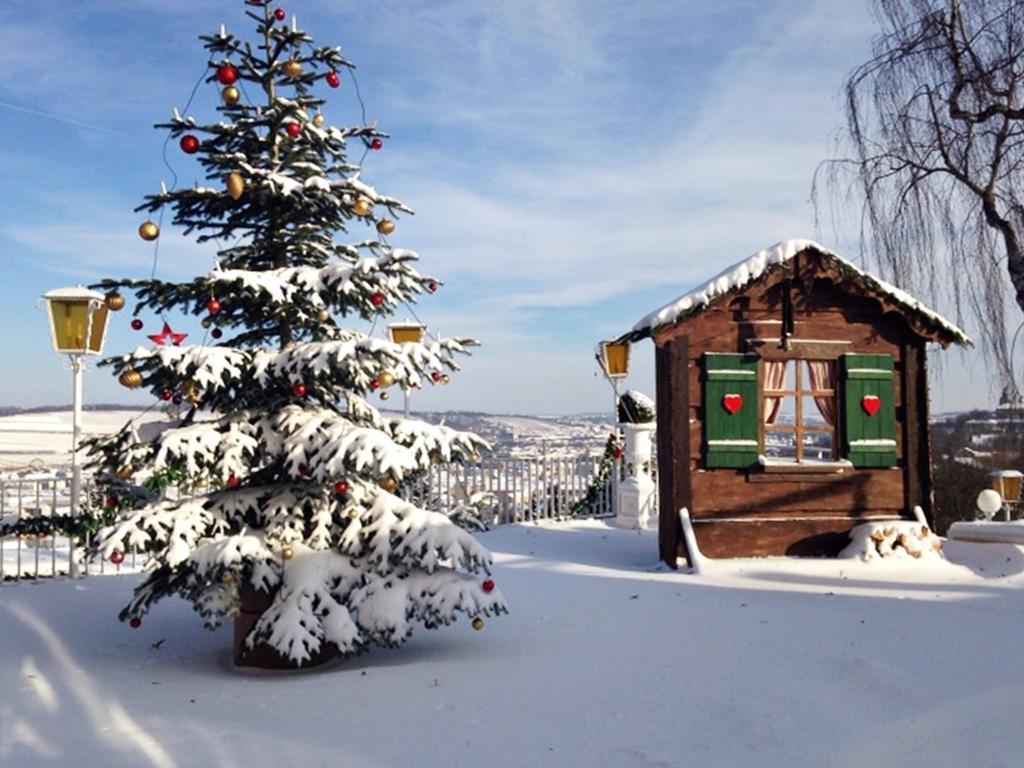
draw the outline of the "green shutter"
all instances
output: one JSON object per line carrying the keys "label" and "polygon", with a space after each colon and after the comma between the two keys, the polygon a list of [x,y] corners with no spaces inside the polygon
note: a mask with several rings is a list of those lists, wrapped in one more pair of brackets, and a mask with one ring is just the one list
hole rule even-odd
{"label": "green shutter", "polygon": [[[846,354],[842,356],[844,433],[843,445],[846,457],[856,467],[889,467],[897,465],[893,359],[891,355]],[[877,409],[873,414],[864,405],[872,406],[870,398],[877,398]]]}
{"label": "green shutter", "polygon": [[[758,374],[758,356],[751,355],[705,353],[704,358],[704,401],[705,459],[707,468],[746,467],[757,462],[759,453],[760,393]],[[731,413],[727,405],[735,406],[738,401],[740,406]],[[742,401],[735,400],[737,395]]]}

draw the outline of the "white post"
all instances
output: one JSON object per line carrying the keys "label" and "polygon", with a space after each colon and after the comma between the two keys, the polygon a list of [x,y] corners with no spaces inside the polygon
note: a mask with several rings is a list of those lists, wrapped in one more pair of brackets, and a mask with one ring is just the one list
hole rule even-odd
{"label": "white post", "polygon": [[404,389],[404,416],[407,420],[410,418],[411,408],[411,387],[407,386]]}
{"label": "white post", "polygon": [[[83,373],[85,366],[85,355],[72,355],[71,360],[73,375],[73,409],[71,465],[72,469],[70,506],[72,518],[77,522],[79,514],[81,485],[81,471],[78,459],[78,454],[81,424],[82,407]],[[75,544],[75,537],[70,537],[69,548],[69,574],[73,579],[78,577],[77,554]]]}
{"label": "white post", "polygon": [[625,434],[625,442],[622,460],[626,468],[627,478],[620,483],[615,497],[616,511],[616,526],[628,528],[644,528],[653,514],[653,507],[656,496],[656,489],[649,470],[652,454],[652,434],[656,425],[651,422],[636,424],[621,424]]}

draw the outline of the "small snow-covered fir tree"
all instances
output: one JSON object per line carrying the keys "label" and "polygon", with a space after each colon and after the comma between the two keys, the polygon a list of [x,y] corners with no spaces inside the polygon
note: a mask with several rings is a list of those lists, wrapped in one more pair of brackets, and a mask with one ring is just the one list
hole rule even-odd
{"label": "small snow-covered fir tree", "polygon": [[[301,667],[371,646],[403,643],[417,620],[431,628],[451,622],[459,611],[474,619],[506,611],[503,597],[488,577],[491,555],[442,512],[425,510],[401,498],[402,485],[434,463],[466,460],[486,446],[477,436],[409,419],[384,417],[367,399],[376,390],[434,384],[458,368],[454,356],[476,342],[462,338],[398,344],[340,326],[338,317],[382,318],[438,283],[415,269],[416,253],[389,245],[396,218],[410,209],[367,184],[349,152],[380,149],[384,135],[373,125],[325,127],[316,92],[337,88],[350,64],[336,47],[314,47],[312,38],[268,4],[250,0],[247,13],[257,30],[251,43],[224,30],[201,38],[209,54],[207,83],[221,91],[220,119],[206,123],[175,111],[171,122],[158,125],[202,164],[209,185],[167,190],[149,197],[139,210],[173,209],[173,223],[220,245],[217,266],[208,274],[180,284],[157,280],[104,280],[103,289],[135,293],[136,330],[147,309],[163,317],[176,308],[203,316],[209,339],[186,345],[166,332],[154,345],[108,361],[126,386],[144,386],[156,397],[184,408],[152,441],[139,441],[131,427],[93,447],[96,464],[106,485],[100,496],[119,511],[115,522],[99,531],[93,553],[118,562],[129,549],[150,552],[150,572],[120,616],[135,625],[157,600],[175,593],[188,598],[211,627],[227,616],[235,620],[237,662]],[[208,492],[176,499],[131,485],[140,476],[208,483]],[[146,240],[159,237],[157,224],[147,221],[139,231]],[[335,234],[351,232],[359,240],[348,245],[335,242]]]}

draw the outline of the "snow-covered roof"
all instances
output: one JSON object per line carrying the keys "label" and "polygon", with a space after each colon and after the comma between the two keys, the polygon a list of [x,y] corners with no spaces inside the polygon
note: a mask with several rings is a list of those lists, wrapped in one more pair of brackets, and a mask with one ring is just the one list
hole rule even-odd
{"label": "snow-covered roof", "polygon": [[943,343],[954,342],[964,346],[972,346],[970,338],[959,328],[904,291],[866,272],[827,248],[813,241],[804,239],[792,239],[780,242],[756,253],[724,270],[704,285],[681,296],[647,315],[634,325],[631,331],[623,335],[622,340],[635,341],[652,335],[658,328],[676,323],[702,310],[724,295],[741,290],[790,260],[799,253],[809,249],[815,251],[864,289],[896,305],[934,332]]}

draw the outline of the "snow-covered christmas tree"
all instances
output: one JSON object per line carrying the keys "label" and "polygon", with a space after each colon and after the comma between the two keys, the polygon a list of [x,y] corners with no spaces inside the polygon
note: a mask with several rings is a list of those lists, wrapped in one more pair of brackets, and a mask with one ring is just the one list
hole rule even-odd
{"label": "snow-covered christmas tree", "polygon": [[[142,442],[131,425],[93,450],[105,486],[99,496],[117,516],[93,541],[94,555],[119,562],[129,550],[149,552],[149,573],[120,617],[137,627],[154,602],[173,593],[187,597],[211,627],[227,616],[234,620],[236,663],[268,666],[303,666],[375,645],[396,646],[406,639],[417,621],[430,628],[450,623],[461,611],[480,629],[483,616],[505,612],[504,599],[489,577],[491,554],[443,512],[423,509],[403,499],[403,488],[434,462],[466,461],[486,446],[476,435],[405,418],[386,418],[368,399],[392,386],[411,388],[438,383],[458,368],[454,356],[476,342],[461,338],[398,343],[339,325],[344,317],[381,318],[439,284],[414,268],[418,255],[388,243],[399,216],[412,211],[363,181],[361,163],[388,138],[373,124],[342,128],[325,126],[318,94],[338,89],[353,67],[336,47],[318,47],[280,8],[250,0],[247,11],[257,34],[252,42],[224,30],[201,38],[210,56],[205,82],[220,92],[219,120],[204,122],[175,110],[171,122],[157,125],[202,165],[209,185],[163,190],[138,208],[153,214],[170,205],[174,224],[218,246],[217,264],[209,274],[180,284],[156,279],[103,281],[115,307],[122,291],[136,294],[133,328],[141,331],[147,311],[158,316],[164,330],[129,355],[108,360],[127,387],[146,387],[157,399],[182,408],[156,438]],[[171,330],[169,314],[177,309],[203,316],[206,338],[192,345]],[[158,492],[170,477],[207,490],[182,497]],[[139,229],[144,240],[158,240],[159,224],[147,220]],[[359,240],[349,244],[334,242],[340,232]],[[149,477],[148,491],[134,483]]]}

